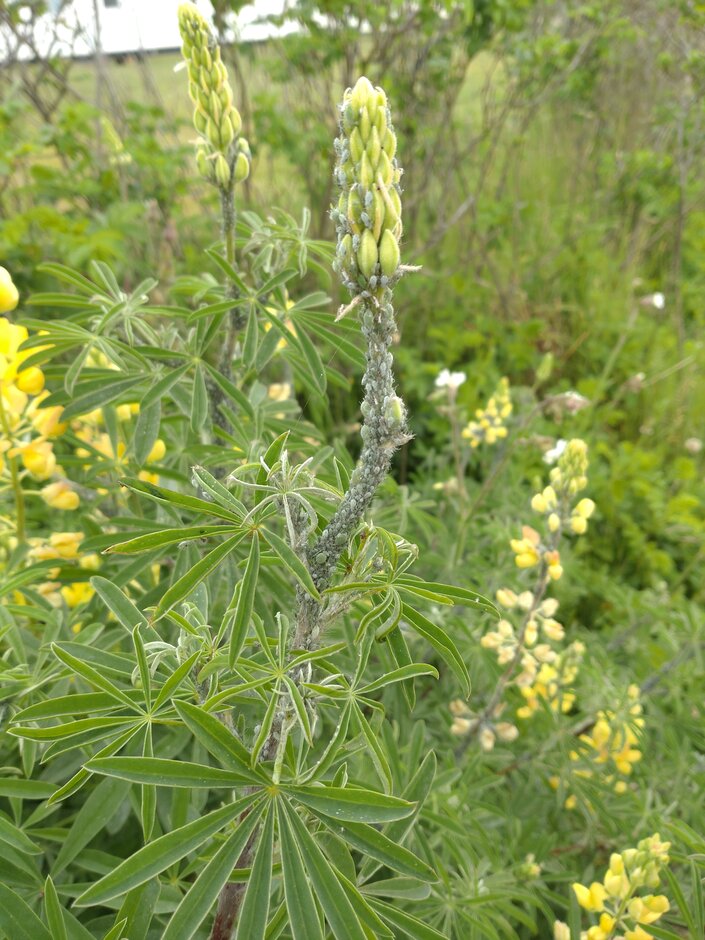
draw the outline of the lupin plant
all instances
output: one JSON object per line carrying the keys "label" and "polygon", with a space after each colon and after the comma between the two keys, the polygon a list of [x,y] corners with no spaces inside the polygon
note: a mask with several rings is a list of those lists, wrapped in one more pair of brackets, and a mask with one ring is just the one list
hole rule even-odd
{"label": "lupin plant", "polygon": [[[10,659],[12,727],[27,777],[13,784],[17,823],[37,823],[71,800],[77,816],[48,854],[41,911],[57,937],[95,927],[112,937],[162,936],[165,940],[288,937],[297,940],[390,938],[409,932],[435,940],[445,935],[398,905],[399,896],[425,898],[437,879],[422,837],[423,805],[435,777],[435,755],[419,751],[407,768],[396,759],[398,729],[384,712],[390,694],[406,711],[415,703],[415,682],[439,676],[437,666],[414,659],[414,635],[469,695],[469,672],[452,639],[422,607],[495,608],[470,589],[423,580],[411,573],[417,547],[374,522],[374,502],[397,448],[408,439],[405,407],[395,388],[391,342],[396,329],[392,289],[408,268],[400,263],[401,177],[389,105],[384,92],[362,77],[343,97],[335,174],[341,197],[332,211],[339,239],[335,262],[366,346],[360,454],[356,464],[342,449],[332,452],[290,397],[290,375],[307,394],[323,396],[328,372],[307,331],[355,352],[353,316],[336,321],[318,310],[320,294],[293,300],[285,287],[318,246],[289,224],[261,226],[250,212],[239,265],[235,250],[234,187],[250,166],[220,51],[196,8],[185,3],[178,12],[197,130],[196,163],[221,194],[224,253],[208,252],[227,284],[209,274],[176,285],[194,308],[150,306],[151,281],[124,293],[105,265],[94,265],[94,281],[56,265],[50,269],[76,290],[64,305],[77,310],[27,341],[29,365],[77,351],[62,388],[46,401],[60,409],[78,500],[57,489],[42,495],[76,522],[65,538],[31,538],[20,553],[7,552],[18,596],[18,633]],[[105,828],[117,812],[131,814],[141,829],[140,844],[123,856]],[[14,884],[1,899],[43,937],[35,893]],[[111,864],[81,870],[78,857],[98,832]],[[31,619],[47,625],[42,652],[30,668],[20,656],[35,648]],[[226,317],[227,334],[214,367],[210,353]],[[86,573],[81,587],[66,581],[79,568]],[[25,808],[30,798],[43,801],[34,814]]]}

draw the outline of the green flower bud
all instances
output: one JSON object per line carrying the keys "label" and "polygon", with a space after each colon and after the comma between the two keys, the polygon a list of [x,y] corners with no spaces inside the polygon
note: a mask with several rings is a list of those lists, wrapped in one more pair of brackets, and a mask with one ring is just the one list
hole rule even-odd
{"label": "green flower bud", "polygon": [[351,92],[349,100],[350,104],[354,110],[358,110],[366,105],[368,100],[374,96],[375,91],[371,83],[365,76],[359,78]]}
{"label": "green flower bud", "polygon": [[248,157],[240,151],[235,162],[234,173],[234,178],[235,182],[242,182],[249,176],[250,164]]}
{"label": "green flower bud", "polygon": [[351,157],[354,163],[358,163],[363,155],[364,147],[359,130],[355,127],[350,134],[349,143]]}
{"label": "green flower bud", "polygon": [[396,151],[397,143],[396,136],[390,128],[387,128],[381,138],[383,148],[390,160],[394,158]]}
{"label": "green flower bud", "polygon": [[406,421],[406,410],[403,401],[397,395],[389,398],[385,405],[384,416],[385,420],[390,427],[395,428],[399,428],[403,427]]}
{"label": "green flower bud", "polygon": [[378,109],[374,124],[378,131],[381,141],[383,141],[388,128],[386,114],[386,112],[383,108]]}
{"label": "green flower bud", "polygon": [[372,125],[367,108],[363,108],[360,113],[359,126],[359,130],[361,138],[364,144],[367,144],[370,134]]}
{"label": "green flower bud", "polygon": [[225,188],[229,187],[231,179],[230,169],[226,160],[222,154],[217,154],[215,161],[215,176],[218,183],[221,187]]}
{"label": "green flower bud", "polygon": [[213,166],[212,161],[209,161],[204,148],[199,147],[196,156],[197,167],[200,173],[205,179],[212,180],[213,176]]}
{"label": "green flower bud", "polygon": [[206,123],[205,135],[208,140],[214,149],[219,150],[221,146],[220,135],[219,128],[210,117],[209,117]]}
{"label": "green flower bud", "polygon": [[379,256],[381,272],[387,277],[392,277],[397,271],[400,260],[400,251],[398,242],[390,230],[386,229],[383,233],[380,241],[379,250]]}
{"label": "green flower bud", "polygon": [[393,178],[393,171],[391,162],[386,153],[382,149],[377,167],[377,173],[381,178],[384,184],[388,187],[392,184]]}
{"label": "green flower bud", "polygon": [[206,117],[200,109],[197,109],[194,113],[194,117],[193,122],[196,129],[200,134],[205,135],[207,127],[208,122]]}
{"label": "green flower bud", "polygon": [[221,122],[222,108],[219,96],[215,91],[211,91],[208,96],[208,105],[207,109],[208,113],[216,124],[220,124]]}
{"label": "green flower bud", "polygon": [[357,190],[351,190],[348,198],[347,207],[347,217],[354,233],[359,234],[363,231],[360,221],[360,216],[363,210],[362,204],[359,197]]}
{"label": "green flower bud", "polygon": [[355,262],[355,257],[352,242],[352,237],[349,233],[341,240],[341,256],[347,268],[351,267]]}
{"label": "green flower bud", "polygon": [[370,136],[366,146],[366,153],[373,168],[376,168],[382,151],[379,133],[375,125],[371,129]]}
{"label": "green flower bud", "polygon": [[359,181],[365,188],[369,189],[372,187],[374,180],[374,170],[366,152],[363,155],[359,165]]}
{"label": "green flower bud", "polygon": [[236,108],[232,107],[230,109],[228,118],[233,131],[233,137],[237,138],[242,127],[242,120],[239,112]]}
{"label": "green flower bud", "polygon": [[221,121],[219,127],[221,143],[221,149],[226,152],[236,137],[230,117],[230,116],[225,115]]}
{"label": "green flower bud", "polygon": [[364,277],[368,279],[373,273],[378,260],[378,248],[373,233],[366,228],[361,237],[360,246],[357,253],[357,262],[360,270]]}

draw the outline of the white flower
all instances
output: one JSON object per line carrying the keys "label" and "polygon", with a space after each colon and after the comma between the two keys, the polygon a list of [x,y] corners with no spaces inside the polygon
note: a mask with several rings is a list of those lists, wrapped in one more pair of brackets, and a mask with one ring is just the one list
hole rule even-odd
{"label": "white flower", "polygon": [[440,372],[435,381],[436,388],[448,388],[454,391],[458,389],[466,380],[467,376],[464,372],[451,372],[446,368]]}
{"label": "white flower", "polygon": [[684,445],[688,453],[693,454],[698,454],[702,450],[703,446],[702,440],[696,437],[691,437],[685,440]]}
{"label": "white flower", "polygon": [[665,295],[661,292],[655,292],[655,293],[642,297],[641,302],[643,306],[650,306],[658,310],[663,310],[665,307]]}
{"label": "white flower", "polygon": [[590,404],[590,400],[583,395],[573,390],[571,390],[564,393],[561,397],[562,403],[567,411],[573,413],[581,410]]}
{"label": "white flower", "polygon": [[553,465],[560,457],[563,453],[567,445],[567,441],[564,439],[558,439],[553,447],[546,452],[543,457],[544,462],[549,465]]}

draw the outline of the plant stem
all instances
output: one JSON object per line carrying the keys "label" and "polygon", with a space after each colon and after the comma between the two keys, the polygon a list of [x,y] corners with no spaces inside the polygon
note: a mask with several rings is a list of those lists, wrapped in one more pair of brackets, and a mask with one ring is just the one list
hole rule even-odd
{"label": "plant stem", "polygon": [[[339,559],[389,471],[394,452],[409,439],[404,417],[395,422],[387,412],[390,401],[395,398],[394,380],[392,368],[393,358],[389,349],[396,326],[390,293],[380,304],[362,303],[360,313],[363,334],[367,341],[367,366],[362,382],[365,394],[361,409],[364,417],[361,433],[363,447],[349,487],[331,520],[307,554],[309,567],[314,583],[319,591],[324,591],[329,585]],[[313,649],[318,643],[324,604],[300,593],[293,647],[300,649]]]}

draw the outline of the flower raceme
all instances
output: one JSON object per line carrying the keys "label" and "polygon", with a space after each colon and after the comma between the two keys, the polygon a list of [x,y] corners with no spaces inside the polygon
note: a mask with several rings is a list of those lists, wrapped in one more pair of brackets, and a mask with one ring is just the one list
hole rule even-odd
{"label": "flower raceme", "polygon": [[468,439],[472,448],[477,448],[482,442],[492,446],[499,440],[507,437],[508,430],[505,423],[511,414],[513,409],[508,379],[503,376],[484,409],[478,409],[475,413],[475,420],[470,422],[461,434],[464,438]]}
{"label": "flower raceme", "polygon": [[247,142],[240,134],[242,123],[241,117],[233,102],[233,94],[219,48],[212,35],[208,24],[192,2],[181,4],[178,11],[179,28],[182,39],[182,53],[187,66],[189,81],[189,94],[194,105],[194,124],[199,136],[196,161],[201,175],[224,190],[231,190],[233,185],[246,179],[250,169],[250,150]]}
{"label": "flower raceme", "polygon": [[[643,928],[655,922],[671,908],[665,895],[649,893],[644,894],[638,893],[643,889],[653,889],[659,886],[661,870],[669,863],[668,851],[670,843],[662,842],[658,833],[640,841],[636,847],[611,855],[609,865],[602,882],[593,882],[589,886],[575,882],[572,887],[579,904],[585,911],[600,915],[597,923],[581,933],[581,940],[612,940],[618,937],[628,940],[653,940],[653,935]],[[560,921],[554,929],[554,937],[561,937]]]}
{"label": "flower raceme", "polygon": [[341,109],[340,134],[335,143],[337,158],[335,177],[340,188],[340,196],[331,213],[338,235],[338,247],[335,265],[345,285],[354,295],[358,295],[361,290],[379,298],[387,287],[391,287],[400,274],[400,240],[402,232],[400,183],[402,172],[396,161],[397,142],[385,92],[380,88],[375,88],[364,75],[345,93]]}

